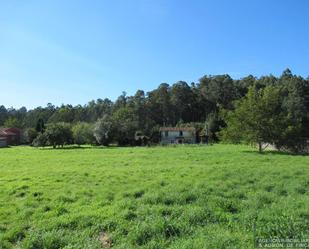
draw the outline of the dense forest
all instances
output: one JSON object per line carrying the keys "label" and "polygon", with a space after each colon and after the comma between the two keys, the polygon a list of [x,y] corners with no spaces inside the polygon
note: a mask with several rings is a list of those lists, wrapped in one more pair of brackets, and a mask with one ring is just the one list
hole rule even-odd
{"label": "dense forest", "polygon": [[[309,139],[309,79],[294,75],[287,68],[279,78],[271,75],[258,78],[250,75],[241,79],[233,79],[228,75],[204,76],[200,78],[198,82],[189,84],[184,81],[179,81],[171,85],[164,83],[160,84],[156,89],[146,93],[142,90],[138,90],[133,96],[128,96],[124,91],[114,102],[106,98],[94,100],[83,106],[63,105],[59,107],[49,103],[46,107],[38,107],[29,111],[24,107],[17,109],[0,106],[0,126],[23,128],[25,130],[41,132],[46,127],[62,123],[70,124],[73,134],[75,125],[76,135],[81,130],[85,130],[88,125],[93,125],[93,129],[97,131],[96,142],[106,144],[114,140],[121,144],[125,144],[132,140],[137,131],[155,141],[158,135],[159,126],[193,125],[201,132],[207,132],[211,140],[216,141],[222,139],[234,141],[254,141],[284,143],[287,137],[304,141]],[[244,123],[249,124],[248,129],[260,129],[263,134],[256,134],[254,138],[250,132],[245,136],[236,136],[246,127]],[[240,108],[250,106],[250,98],[260,103],[267,102],[263,107],[259,106],[255,113],[252,117],[253,109],[259,104],[252,104],[251,109]],[[279,134],[271,134],[270,130],[276,130]],[[251,113],[250,120],[240,120],[244,117],[249,118]],[[283,138],[279,141],[275,141],[279,135]],[[30,135],[32,141],[37,135]],[[256,122],[264,119],[265,123]],[[236,127],[240,123],[243,127]],[[258,124],[255,128],[253,124]]]}

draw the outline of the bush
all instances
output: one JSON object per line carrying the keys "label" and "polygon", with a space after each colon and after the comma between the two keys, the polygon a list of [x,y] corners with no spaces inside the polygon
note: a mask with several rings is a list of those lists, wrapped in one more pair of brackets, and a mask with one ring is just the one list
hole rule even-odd
{"label": "bush", "polygon": [[24,134],[25,142],[29,144],[32,144],[36,137],[38,136],[38,132],[33,128],[28,128],[25,132]]}
{"label": "bush", "polygon": [[138,125],[134,112],[131,108],[123,107],[115,111],[112,116],[112,120],[114,131],[114,139],[120,146],[129,145],[134,145],[135,143],[135,133],[138,129]]}
{"label": "bush", "polygon": [[44,134],[46,134],[47,139],[49,144],[53,146],[53,148],[56,148],[56,146],[62,146],[66,144],[72,144],[73,140],[73,136],[70,125],[66,123],[54,123],[56,124],[52,124],[48,125],[46,130]]}
{"label": "bush", "polygon": [[47,137],[45,133],[42,134],[41,132],[37,137],[33,140],[32,145],[36,147],[43,147],[47,145],[48,141]]}
{"label": "bush", "polygon": [[73,139],[75,143],[79,145],[84,144],[93,144],[96,142],[95,138],[93,134],[93,130],[94,128],[92,124],[87,123],[83,122],[80,122],[78,123],[72,127]]}

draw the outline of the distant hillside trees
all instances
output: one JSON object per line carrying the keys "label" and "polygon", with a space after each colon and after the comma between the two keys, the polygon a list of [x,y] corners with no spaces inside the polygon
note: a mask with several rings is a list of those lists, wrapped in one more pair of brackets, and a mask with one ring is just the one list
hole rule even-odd
{"label": "distant hillside trees", "polygon": [[[90,135],[90,126],[94,126],[92,133],[99,144],[117,143],[121,145],[134,144],[134,135],[137,130],[157,143],[159,135],[158,126],[174,126],[178,124],[193,123],[207,124],[207,130],[212,141],[218,141],[221,133],[221,139],[248,141],[272,141],[278,148],[299,151],[306,146],[307,140],[309,140],[309,80],[292,74],[287,68],[279,78],[271,75],[258,78],[251,75],[237,80],[233,79],[228,75],[206,75],[200,78],[198,82],[189,84],[184,81],[179,81],[172,85],[165,83],[160,84],[156,89],[146,92],[139,90],[133,95],[129,96],[124,92],[114,101],[107,99],[101,99],[93,100],[84,105],[62,105],[58,107],[49,103],[46,107],[39,107],[28,111],[23,107],[19,109],[0,107],[0,126],[15,126],[23,128],[34,128],[40,133],[47,133],[48,127],[53,127],[52,124],[67,123],[71,127],[75,127],[70,141],[82,144],[89,141]],[[245,131],[241,138],[237,128],[238,123],[246,113],[246,122]],[[258,121],[259,129],[249,122],[249,119]],[[281,125],[278,115],[284,117],[285,123]],[[87,132],[84,132],[78,123],[82,123]],[[257,105],[249,105],[249,101],[253,102]],[[255,134],[249,133],[249,129],[257,133]],[[264,114],[257,106],[264,109]],[[276,122],[270,123],[277,117]],[[51,134],[49,140],[53,140]],[[63,143],[69,143],[68,139]]]}
{"label": "distant hillside trees", "polygon": [[16,118],[17,117],[11,116],[7,118],[4,122],[3,126],[6,127],[10,127],[21,128],[22,126],[22,125],[21,121]]}

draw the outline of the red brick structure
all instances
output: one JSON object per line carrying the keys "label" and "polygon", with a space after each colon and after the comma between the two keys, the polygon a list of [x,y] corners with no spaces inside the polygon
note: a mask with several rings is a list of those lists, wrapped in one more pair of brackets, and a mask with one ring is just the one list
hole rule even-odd
{"label": "red brick structure", "polygon": [[17,128],[0,128],[0,138],[5,139],[6,139],[7,146],[8,145],[19,145],[21,141],[21,130]]}

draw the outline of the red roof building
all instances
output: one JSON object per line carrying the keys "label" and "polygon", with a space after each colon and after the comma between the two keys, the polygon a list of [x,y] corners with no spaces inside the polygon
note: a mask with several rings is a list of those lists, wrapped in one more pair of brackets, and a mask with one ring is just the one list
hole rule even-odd
{"label": "red roof building", "polygon": [[3,141],[5,138],[7,146],[8,145],[19,145],[21,141],[21,130],[17,128],[0,128],[0,137]]}

